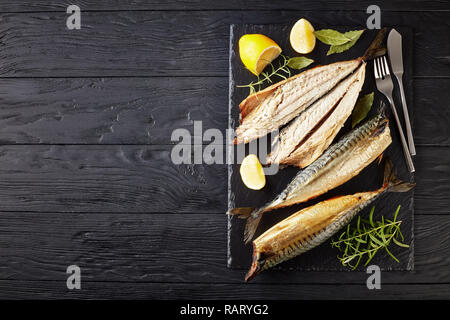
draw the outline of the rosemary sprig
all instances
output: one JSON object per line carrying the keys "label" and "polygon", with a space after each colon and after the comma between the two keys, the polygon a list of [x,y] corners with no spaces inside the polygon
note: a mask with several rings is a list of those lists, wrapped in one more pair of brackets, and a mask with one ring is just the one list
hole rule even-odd
{"label": "rosemary sprig", "polygon": [[269,63],[271,72],[264,71],[258,76],[257,80],[250,83],[246,85],[236,85],[240,88],[248,87],[250,90],[250,94],[254,93],[261,90],[263,84],[268,83],[274,83],[273,77],[278,77],[285,80],[291,76],[291,72],[290,68],[298,70],[304,68],[315,61],[305,57],[296,57],[292,58],[282,55],[279,56],[283,59],[279,63],[278,67],[276,69],[273,63]]}
{"label": "rosemary sprig", "polygon": [[278,68],[275,68],[273,63],[269,64],[271,68],[271,72],[262,72],[258,76],[257,81],[253,81],[246,85],[236,85],[240,88],[247,87],[250,89],[250,94],[254,93],[261,90],[261,86],[265,83],[272,83],[272,77],[277,76],[283,79],[287,79],[291,75],[291,71],[288,67],[289,57],[283,55],[279,55],[282,57],[282,61],[279,62]]}
{"label": "rosemary sprig", "polygon": [[395,261],[400,262],[389,250],[388,247],[392,240],[398,246],[409,248],[409,245],[403,243],[404,238],[400,230],[401,221],[397,221],[397,216],[401,206],[399,205],[394,215],[394,220],[384,219],[383,215],[380,221],[373,221],[373,214],[376,207],[372,207],[369,216],[369,220],[358,218],[356,226],[352,227],[348,225],[346,230],[340,235],[338,239],[331,242],[332,247],[336,247],[343,254],[338,257],[343,266],[348,266],[355,270],[365,255],[367,257],[364,266],[368,265],[375,255],[380,249],[384,249]]}

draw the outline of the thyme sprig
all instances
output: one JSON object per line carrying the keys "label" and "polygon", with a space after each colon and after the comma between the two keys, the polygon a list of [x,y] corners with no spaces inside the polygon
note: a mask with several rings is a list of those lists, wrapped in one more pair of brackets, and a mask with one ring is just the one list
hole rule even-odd
{"label": "thyme sprig", "polygon": [[277,67],[276,68],[273,62],[269,64],[270,68],[270,71],[264,71],[258,76],[257,80],[250,83],[246,85],[237,85],[237,87],[242,88],[248,87],[250,90],[250,94],[254,93],[261,90],[263,84],[269,83],[270,84],[274,82],[274,76],[285,80],[291,76],[291,72],[290,68],[298,70],[304,68],[315,61],[305,57],[297,57],[291,58],[287,56],[280,55],[281,59]]}
{"label": "thyme sprig", "polygon": [[404,239],[400,229],[401,221],[397,221],[397,217],[401,206],[399,205],[394,215],[394,220],[385,219],[382,215],[381,221],[373,221],[373,215],[375,207],[371,209],[368,220],[360,218],[359,216],[355,227],[348,225],[346,230],[340,235],[338,239],[331,242],[332,247],[336,247],[343,254],[338,257],[343,266],[347,266],[355,270],[364,256],[367,256],[364,266],[368,265],[375,255],[380,249],[384,249],[395,261],[400,262],[389,250],[388,247],[392,241],[398,246],[407,248],[410,246],[403,243]]}

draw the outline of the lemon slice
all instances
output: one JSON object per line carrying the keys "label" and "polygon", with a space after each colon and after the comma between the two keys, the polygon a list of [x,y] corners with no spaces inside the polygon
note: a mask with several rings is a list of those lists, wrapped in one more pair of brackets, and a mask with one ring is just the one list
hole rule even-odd
{"label": "lemon slice", "polygon": [[254,190],[258,190],[262,189],[265,185],[266,181],[263,169],[261,164],[258,159],[256,155],[251,154],[245,157],[240,167],[240,173],[243,183],[249,188]]}
{"label": "lemon slice", "polygon": [[309,53],[315,48],[316,38],[314,34],[314,29],[310,22],[302,18],[295,23],[291,30],[290,37],[290,43],[293,49],[298,53],[305,54]]}
{"label": "lemon slice", "polygon": [[243,63],[251,72],[257,76],[263,71],[266,66],[279,56],[282,51],[278,44],[268,37],[264,35],[260,34],[246,34],[240,38],[239,43],[239,51],[240,57]]}

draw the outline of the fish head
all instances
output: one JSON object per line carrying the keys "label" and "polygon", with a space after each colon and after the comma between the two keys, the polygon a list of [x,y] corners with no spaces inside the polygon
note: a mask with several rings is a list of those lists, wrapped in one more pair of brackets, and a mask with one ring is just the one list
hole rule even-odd
{"label": "fish head", "polygon": [[246,282],[251,280],[257,275],[264,270],[264,267],[266,263],[268,256],[262,250],[262,248],[258,248],[254,240],[253,245],[253,261],[249,271],[248,272],[245,277]]}
{"label": "fish head", "polygon": [[254,249],[253,254],[253,261],[249,271],[248,272],[245,277],[245,281],[247,282],[251,280],[258,274],[262,271],[263,262],[260,260],[260,253],[258,252]]}

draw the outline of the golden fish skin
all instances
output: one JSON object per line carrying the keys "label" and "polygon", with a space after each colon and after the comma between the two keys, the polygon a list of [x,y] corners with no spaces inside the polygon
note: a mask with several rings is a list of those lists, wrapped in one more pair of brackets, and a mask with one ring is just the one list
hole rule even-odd
{"label": "golden fish skin", "polygon": [[325,241],[350,222],[353,217],[362,209],[371,203],[384,192],[405,192],[410,190],[415,185],[398,180],[392,170],[390,161],[387,161],[383,186],[377,190],[332,198],[301,210],[288,217],[275,225],[253,241],[253,262],[249,271],[246,276],[246,281],[250,280],[262,271],[270,268],[282,262],[292,258],[312,249]]}
{"label": "golden fish skin", "polygon": [[235,214],[247,220],[244,239],[247,243],[253,237],[262,216],[265,212],[303,202],[316,197],[348,181],[375,160],[389,146],[392,141],[389,128],[389,122],[384,113],[380,112],[378,115],[353,130],[343,137],[336,143],[329,147],[319,158],[306,168],[298,173],[284,190],[274,199],[265,205],[259,208],[236,208],[229,211],[229,214]]}

